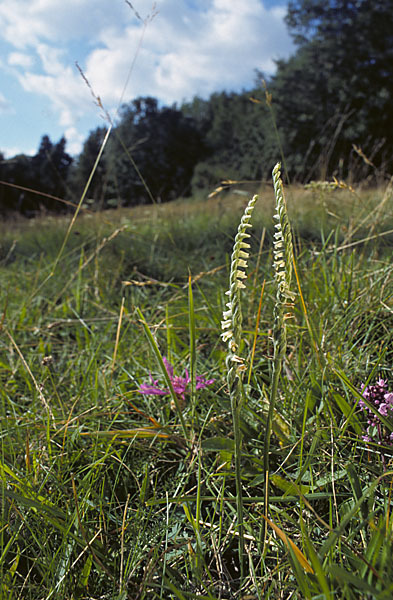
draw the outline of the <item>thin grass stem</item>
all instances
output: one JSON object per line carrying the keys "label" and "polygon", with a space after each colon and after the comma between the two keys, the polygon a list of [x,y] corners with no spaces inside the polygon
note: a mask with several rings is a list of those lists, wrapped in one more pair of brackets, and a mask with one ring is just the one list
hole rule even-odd
{"label": "thin grass stem", "polygon": [[163,376],[165,380],[178,415],[185,440],[189,440],[189,435],[187,431],[187,427],[177,395],[173,387],[173,385],[166,368],[156,341],[150,330],[150,329],[140,309],[137,307],[137,312],[151,348],[156,358]]}

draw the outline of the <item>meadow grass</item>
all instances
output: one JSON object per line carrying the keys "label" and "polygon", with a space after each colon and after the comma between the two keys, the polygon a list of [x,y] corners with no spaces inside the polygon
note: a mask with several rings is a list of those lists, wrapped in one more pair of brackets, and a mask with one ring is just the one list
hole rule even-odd
{"label": "meadow grass", "polygon": [[[292,268],[290,320],[279,312],[274,262],[280,261],[274,235],[275,196],[272,188],[261,188],[252,217],[245,282],[237,299],[243,315],[232,352],[241,357],[241,384],[231,391],[230,351],[221,339],[221,323],[228,299],[234,237],[249,198],[236,194],[204,200],[94,214],[80,214],[59,257],[70,219],[62,218],[5,224],[0,247],[1,498],[0,597],[41,599],[260,598],[391,598],[393,593],[391,493],[393,479],[391,448],[361,439],[367,428],[366,415],[359,407],[361,385],[383,378],[392,383],[392,233],[391,190],[373,191],[315,185],[309,189],[289,188],[286,193],[289,220],[293,231],[294,260],[287,258],[282,268],[285,274]],[[171,388],[163,357],[174,366],[174,376],[184,377],[186,368],[191,380],[183,401],[172,388],[167,395],[140,394],[140,386],[155,381],[158,388]],[[214,383],[197,390],[196,376],[214,379]],[[276,347],[285,322],[286,344]],[[381,425],[389,432],[393,427],[388,417]]]}

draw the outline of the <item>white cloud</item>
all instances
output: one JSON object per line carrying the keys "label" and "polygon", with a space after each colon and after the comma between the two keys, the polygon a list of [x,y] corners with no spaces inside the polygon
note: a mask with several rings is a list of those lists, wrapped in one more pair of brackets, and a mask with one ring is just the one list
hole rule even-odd
{"label": "white cloud", "polygon": [[104,26],[117,25],[131,13],[124,2],[108,0],[68,0],[64,2],[57,0],[2,0],[0,7],[0,26],[3,38],[17,48],[25,48],[43,41],[59,44],[86,36],[93,40],[97,32],[101,30]]}
{"label": "white cloud", "polygon": [[86,138],[86,136],[79,131],[76,127],[70,127],[65,130],[64,135],[68,141],[67,146],[67,152],[71,155],[77,155],[80,151]]}
{"label": "white cloud", "polygon": [[88,111],[91,107],[91,101],[84,84],[79,74],[76,69],[69,66],[65,66],[59,59],[59,50],[40,44],[38,50],[44,69],[44,73],[39,73],[28,71],[17,76],[22,86],[26,91],[42,95],[48,98],[52,106],[52,110],[54,110],[58,113],[59,124],[65,127],[69,127],[73,125],[75,121]]}
{"label": "white cloud", "polygon": [[29,156],[32,156],[36,154],[36,150],[35,148],[31,148],[27,150],[23,149],[19,146],[10,146],[8,147],[2,147],[1,149],[1,153],[5,155],[4,156],[6,159],[15,157],[16,156],[20,154],[25,154]]}
{"label": "white cloud", "polygon": [[[99,115],[99,110],[93,104],[91,93],[74,65],[74,61],[78,60],[95,94],[101,98],[105,106],[112,114],[119,103],[126,79],[135,60],[124,101],[137,96],[155,96],[165,103],[180,102],[195,95],[206,96],[217,90],[248,88],[253,84],[256,68],[267,73],[274,72],[274,58],[288,55],[292,46],[283,21],[286,9],[282,7],[265,8],[262,0],[198,0],[161,0],[158,4],[158,14],[147,24],[141,49],[139,48],[143,26],[123,0],[66,0],[3,0],[0,4],[0,25],[2,36],[13,48],[8,57],[9,68],[14,68],[16,76],[26,92],[43,95],[50,104],[51,110],[57,114],[58,122],[67,133],[68,147],[80,148],[82,139],[77,123],[87,115]],[[146,2],[134,0],[133,5],[145,19]]]}
{"label": "white cloud", "polygon": [[10,113],[14,112],[11,104],[4,95],[0,92],[0,114]]}
{"label": "white cloud", "polygon": [[23,68],[31,68],[34,63],[34,59],[32,55],[20,52],[11,52],[8,57],[8,65],[13,66],[19,66]]}
{"label": "white cloud", "polygon": [[[266,9],[260,0],[245,0],[241,2],[231,3],[226,0],[213,0],[204,3],[205,10],[196,10],[183,1],[181,11],[178,0],[163,0],[159,7],[160,13],[147,27],[142,49],[137,59],[129,90],[129,96],[153,95],[168,103],[191,98],[194,94],[205,95],[217,90],[252,86],[256,68],[270,74],[275,69],[274,60],[284,54],[288,55],[291,44],[283,22],[285,8]],[[86,75],[96,91],[111,104],[118,99],[132,58],[135,53],[141,29],[134,25],[124,29],[121,36],[108,30],[102,32],[99,39],[104,46],[90,53],[86,63]]]}

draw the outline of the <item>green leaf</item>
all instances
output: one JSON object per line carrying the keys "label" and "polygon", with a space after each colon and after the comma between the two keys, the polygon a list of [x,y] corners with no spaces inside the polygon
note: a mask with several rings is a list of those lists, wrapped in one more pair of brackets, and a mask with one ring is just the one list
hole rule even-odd
{"label": "green leaf", "polygon": [[86,560],[82,570],[80,574],[78,583],[80,588],[87,588],[88,586],[88,581],[91,571],[93,563],[93,555],[89,554]]}
{"label": "green leaf", "polygon": [[361,591],[366,592],[374,597],[378,597],[378,592],[375,588],[370,585],[360,577],[355,575],[336,565],[332,565],[328,567],[329,571],[333,576],[340,584],[345,583],[349,584],[352,588],[354,587]]}
{"label": "green leaf", "polygon": [[291,481],[286,480],[279,475],[274,474],[270,477],[270,481],[277,487],[282,490],[287,494],[297,495],[298,494],[307,494],[310,490],[310,486],[299,485]]}
{"label": "green leaf", "polygon": [[357,417],[354,413],[356,409],[356,404],[351,406],[341,395],[337,393],[333,393],[333,397],[335,400],[339,408],[347,420],[341,432],[340,436],[342,437],[348,425],[350,425],[356,434],[360,436],[363,434],[364,429],[361,425]]}
{"label": "green leaf", "polygon": [[209,451],[219,452],[223,451],[227,451],[233,454],[235,449],[234,440],[229,438],[223,437],[214,437],[203,440],[201,445],[203,450],[208,452]]}
{"label": "green leaf", "polygon": [[[362,497],[363,491],[361,487],[361,483],[354,466],[351,462],[346,465],[346,471],[356,500],[358,500]],[[368,509],[367,502],[363,502],[360,507],[361,512],[364,520],[366,521],[369,517],[369,513]]]}

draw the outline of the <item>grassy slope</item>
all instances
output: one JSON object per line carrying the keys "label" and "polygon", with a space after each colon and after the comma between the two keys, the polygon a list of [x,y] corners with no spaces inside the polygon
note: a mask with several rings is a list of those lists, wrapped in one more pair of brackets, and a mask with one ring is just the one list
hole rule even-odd
{"label": "grassy slope", "polygon": [[[80,217],[53,273],[53,267],[67,224],[51,219],[6,227],[0,249],[1,309],[5,311],[0,345],[2,519],[0,560],[2,595],[8,598],[240,598],[236,533],[233,529],[235,487],[231,462],[232,421],[225,383],[225,346],[218,340],[233,236],[246,198],[227,198]],[[254,221],[251,264],[244,301],[244,355],[251,356],[261,284],[266,279],[254,359],[242,417],[247,573],[243,593],[248,598],[392,597],[390,495],[391,475],[384,475],[381,453],[360,441],[365,426],[362,413],[350,411],[358,398],[340,378],[342,372],[356,388],[372,374],[391,380],[393,315],[392,310],[391,235],[341,250],[336,249],[392,228],[392,198],[370,193],[356,196],[349,191],[292,190],[287,199],[296,236],[299,276],[309,324],[299,299],[289,331],[287,355],[274,422],[270,462],[272,489],[269,517],[300,547],[315,572],[307,575],[271,528],[267,542],[262,539],[263,473],[263,436],[271,369],[271,328],[275,293],[271,271],[272,194],[264,190]],[[159,345],[180,376],[189,365],[188,268],[194,278],[197,372],[216,379],[214,385],[197,393],[192,404],[189,398],[182,412],[192,444],[186,441],[167,397],[139,395],[139,384],[162,376],[135,309],[140,308]],[[261,252],[257,251],[264,226],[267,230]],[[152,432],[153,419],[163,427]]]}

